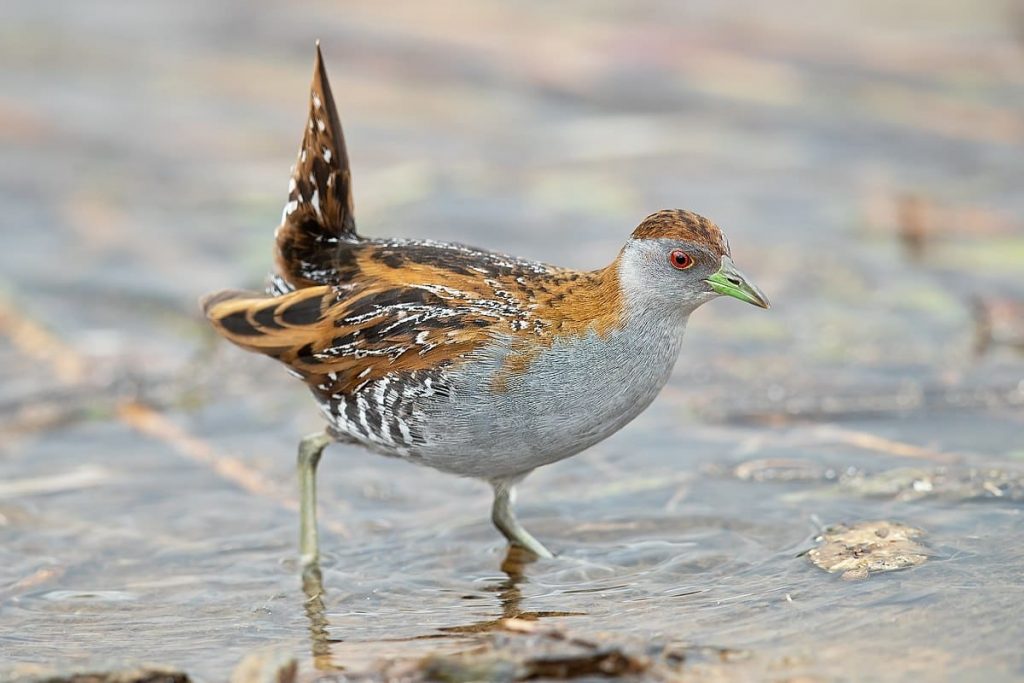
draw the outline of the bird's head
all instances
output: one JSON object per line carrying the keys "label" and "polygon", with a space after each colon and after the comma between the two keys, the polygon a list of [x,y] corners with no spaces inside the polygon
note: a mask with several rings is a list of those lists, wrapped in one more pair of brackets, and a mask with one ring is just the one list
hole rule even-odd
{"label": "bird's head", "polygon": [[770,307],[767,297],[735,267],[731,258],[728,242],[716,224],[700,215],[684,210],[663,210],[648,216],[633,232],[619,259],[619,276],[625,294],[687,313],[717,296],[726,295],[763,308]]}

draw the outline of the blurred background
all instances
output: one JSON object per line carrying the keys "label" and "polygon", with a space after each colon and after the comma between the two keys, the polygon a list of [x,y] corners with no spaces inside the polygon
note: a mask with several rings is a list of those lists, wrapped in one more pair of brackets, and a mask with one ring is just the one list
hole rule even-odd
{"label": "blurred background", "polygon": [[[558,633],[626,653],[649,677],[684,674],[692,678],[1020,680],[1024,543],[1024,5],[1009,0],[890,2],[394,2],[8,2],[0,16],[0,675],[34,677],[54,666],[82,671],[156,661],[204,680],[224,680],[242,658],[268,652],[298,657],[300,675],[423,676],[486,652],[494,666],[476,677],[526,676],[536,651],[588,660]],[[310,600],[297,577],[294,453],[297,438],[321,424],[312,400],[278,366],[217,341],[198,315],[196,299],[212,289],[262,286],[302,129],[315,40],[320,39],[348,142],[360,233],[453,240],[580,269],[606,266],[640,219],[660,208],[689,208],[714,219],[728,233],[736,262],[774,301],[770,312],[721,299],[695,313],[674,378],[653,407],[619,434],[578,457],[538,471],[522,486],[520,513],[526,525],[564,558],[551,562],[504,561],[504,542],[490,526],[488,488],[339,445],[328,449],[320,476],[324,594]],[[920,529],[921,553],[906,552],[889,565],[909,568],[857,580],[806,554],[826,527],[885,520]]]}

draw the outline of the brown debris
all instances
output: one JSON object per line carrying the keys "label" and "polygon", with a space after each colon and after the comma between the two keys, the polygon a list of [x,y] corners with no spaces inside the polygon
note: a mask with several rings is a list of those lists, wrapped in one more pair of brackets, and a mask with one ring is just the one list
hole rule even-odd
{"label": "brown debris", "polygon": [[541,627],[535,622],[514,618],[500,620],[497,630],[471,649],[452,655],[432,655],[417,661],[393,662],[371,676],[372,680],[441,681],[458,683],[472,681],[563,680],[642,676],[644,680],[678,680],[682,666],[692,654],[697,660],[728,662],[743,654],[731,650],[653,645],[649,643],[628,643],[597,634],[580,637],[559,628]]}
{"label": "brown debris", "polygon": [[1024,353],[1024,300],[992,296],[978,296],[971,300],[971,310],[974,322],[974,350],[976,355],[981,356],[995,347],[1001,346],[1015,349]]}
{"label": "brown debris", "polygon": [[652,662],[647,658],[629,654],[619,647],[572,637],[559,630],[534,631],[528,628],[526,633],[510,623],[515,642],[495,642],[492,650],[442,657],[432,656],[420,662],[420,673],[424,680],[448,681],[557,679],[562,680],[593,676],[622,676],[643,674],[651,668]]}
{"label": "brown debris", "polygon": [[527,673],[522,680],[545,678],[565,679],[596,675],[611,676],[633,675],[643,673],[648,667],[646,662],[633,658],[615,649],[575,655],[563,656],[538,657],[526,662]]}
{"label": "brown debris", "polygon": [[832,426],[822,427],[822,432],[839,443],[898,457],[930,460],[938,462],[955,462],[960,459],[959,454],[946,452],[880,436],[869,432]]}
{"label": "brown debris", "polygon": [[869,521],[850,525],[841,524],[828,529],[817,540],[822,544],[808,552],[808,556],[815,565],[830,573],[842,573],[843,580],[855,580],[867,578],[870,574],[898,570],[920,565],[928,558],[927,549],[914,540],[925,533],[921,530],[899,523],[884,521]]}
{"label": "brown debris", "polygon": [[296,659],[290,655],[280,650],[271,649],[253,652],[247,655],[237,666],[231,674],[230,683],[296,683],[298,665]]}
{"label": "brown debris", "polygon": [[12,680],[24,683],[189,683],[192,679],[184,672],[162,667],[143,667],[137,669],[103,672],[93,672],[62,674],[51,673],[21,676],[16,674]]}
{"label": "brown debris", "polygon": [[928,206],[925,200],[919,195],[910,194],[899,197],[897,203],[899,235],[908,259],[915,261],[920,261],[924,254],[929,233]]}

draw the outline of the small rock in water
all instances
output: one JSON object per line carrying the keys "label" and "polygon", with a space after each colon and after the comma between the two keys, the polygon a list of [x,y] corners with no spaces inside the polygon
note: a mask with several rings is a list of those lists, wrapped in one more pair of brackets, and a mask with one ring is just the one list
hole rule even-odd
{"label": "small rock in water", "polygon": [[915,540],[925,533],[921,530],[899,523],[884,521],[870,521],[849,525],[838,525],[830,528],[816,540],[822,543],[807,554],[815,565],[831,573],[841,573],[844,580],[854,580],[866,578],[872,573],[892,571],[920,565],[928,559],[927,549]]}

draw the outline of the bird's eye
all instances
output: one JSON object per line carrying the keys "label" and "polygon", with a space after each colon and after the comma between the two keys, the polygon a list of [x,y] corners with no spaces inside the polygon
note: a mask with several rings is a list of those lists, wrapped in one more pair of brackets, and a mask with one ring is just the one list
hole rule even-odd
{"label": "bird's eye", "polygon": [[689,268],[694,264],[694,260],[688,253],[681,249],[673,249],[669,255],[669,262],[674,268],[682,270]]}

